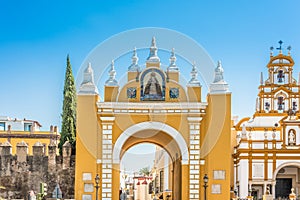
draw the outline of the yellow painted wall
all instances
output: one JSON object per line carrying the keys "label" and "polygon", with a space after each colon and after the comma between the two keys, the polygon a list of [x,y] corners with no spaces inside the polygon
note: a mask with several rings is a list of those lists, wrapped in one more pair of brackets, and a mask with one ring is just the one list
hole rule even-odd
{"label": "yellow painted wall", "polygon": [[154,62],[156,63],[150,62],[146,62],[146,68],[153,68],[151,67],[156,68],[160,68],[160,62]]}
{"label": "yellow painted wall", "polygon": [[119,169],[121,167],[117,164],[114,164],[113,166],[112,175],[113,179],[112,190],[112,199],[115,200],[119,200],[119,196],[120,182],[120,173]]}
{"label": "yellow painted wall", "polygon": [[[204,168],[201,175],[201,185],[203,185],[203,181],[202,179],[205,173],[208,175],[209,179],[207,194],[208,199],[230,199],[231,168],[231,94],[212,94],[208,96],[208,105],[207,114],[202,122],[203,124],[201,142],[201,157],[205,159],[205,163]],[[215,180],[213,175],[215,170],[225,170],[225,180]],[[221,184],[221,194],[212,194],[212,184]],[[201,193],[203,196],[203,187]]]}
{"label": "yellow painted wall", "polygon": [[[101,174],[101,164],[96,165],[96,160],[94,156],[86,149],[84,144],[82,144],[81,140],[77,140],[76,143],[76,156],[75,185],[75,199],[80,199],[82,198],[82,194],[90,194],[95,195],[95,193],[85,193],[84,190],[84,184],[86,183],[90,183],[95,184],[94,178],[95,178],[98,172],[100,176]],[[88,180],[84,181],[83,178],[83,173],[91,173],[92,180]],[[100,181],[102,179],[101,175],[100,177]]]}
{"label": "yellow painted wall", "polygon": [[117,96],[119,92],[118,89],[119,91],[119,87],[117,86],[105,86],[104,89],[104,100],[107,102],[115,102],[117,98]]}
{"label": "yellow painted wall", "polygon": [[[98,100],[98,95],[78,95],[77,100],[77,126],[76,149],[75,186],[75,199],[81,199],[83,194],[90,194],[92,193],[84,193],[84,183],[94,183],[94,179],[97,173],[101,174],[101,164],[97,165],[96,161],[102,153],[100,148],[102,143],[101,134],[100,136],[101,131],[97,117],[97,110],[96,103]],[[92,180],[83,181],[83,173],[92,173]],[[98,194],[101,194],[101,189],[100,189]],[[100,181],[102,178],[100,175]],[[99,196],[101,200],[101,195]]]}
{"label": "yellow painted wall", "polygon": [[136,81],[137,75],[138,77],[138,73],[136,72],[131,72],[131,71],[127,73],[127,78],[128,82],[133,81],[131,80]]}
{"label": "yellow painted wall", "polygon": [[187,90],[189,102],[201,102],[201,86],[196,86],[198,87],[193,86],[195,87],[187,87]]}
{"label": "yellow painted wall", "polygon": [[[182,86],[176,82],[172,80],[171,79],[168,83],[167,81],[166,88],[166,102],[187,102],[188,100],[186,92]],[[179,90],[179,97],[174,99],[169,97],[170,88],[178,88]]]}
{"label": "yellow painted wall", "polygon": [[[36,131],[33,133],[32,134],[28,131],[11,131],[11,133],[7,133],[7,131],[0,131],[0,134],[19,134],[25,137],[25,138],[11,138],[10,141],[9,141],[12,146],[12,155],[15,155],[17,150],[17,144],[23,141],[28,144],[28,155],[32,155],[32,148],[35,143],[38,142],[45,144],[46,148],[45,149],[45,155],[49,154],[48,153],[48,145],[50,144],[51,140],[50,138],[38,138],[40,137],[34,138],[29,138],[30,135],[37,134],[46,135],[51,134],[55,135],[57,133],[53,133],[44,131]],[[0,138],[0,143],[5,143],[7,140],[7,138]],[[59,140],[57,140],[56,143],[57,145],[59,142]],[[26,135],[27,136],[29,137],[26,138]]]}
{"label": "yellow painted wall", "polygon": [[179,81],[179,77],[180,73],[177,71],[169,71],[168,74],[169,80],[172,80],[178,83]]}
{"label": "yellow painted wall", "polygon": [[[129,81],[120,91],[117,98],[117,101],[122,102],[136,102],[140,101],[140,84],[138,81],[137,83],[135,79],[130,81]],[[130,87],[136,88],[136,98],[132,98],[128,99],[127,96],[127,88],[131,88]]]}
{"label": "yellow painted wall", "polygon": [[[140,82],[136,82],[136,80],[132,80],[125,84],[127,85],[122,87],[118,95],[117,96],[117,101],[120,102],[140,102],[141,92]],[[170,82],[166,82],[165,101],[166,102],[186,102],[188,101],[188,97],[185,90],[181,85],[176,82],[172,80],[168,81]],[[169,97],[169,94],[170,88],[178,88],[179,90],[179,97],[174,99]],[[136,88],[136,98],[132,98],[128,99],[127,96],[127,88],[131,88],[130,87]],[[112,95],[111,89],[112,87],[105,86],[105,90],[107,91],[105,94],[107,101],[112,101],[113,98],[109,96]],[[193,99],[195,95],[199,95],[200,92],[201,93],[201,88],[198,92],[197,88],[193,94]],[[201,99],[201,94],[200,96]]]}
{"label": "yellow painted wall", "polygon": [[182,165],[181,171],[182,169],[182,175],[181,179],[182,183],[182,189],[181,200],[189,199],[189,177],[188,179],[189,175],[189,165]]}

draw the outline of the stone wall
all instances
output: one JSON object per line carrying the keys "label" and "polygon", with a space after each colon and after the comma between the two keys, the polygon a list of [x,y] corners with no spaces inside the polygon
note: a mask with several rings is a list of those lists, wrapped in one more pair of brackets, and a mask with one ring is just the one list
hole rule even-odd
{"label": "stone wall", "polygon": [[[75,156],[71,156],[71,146],[67,141],[63,147],[63,155],[59,156],[56,154],[57,150],[56,144],[50,143],[48,147],[46,147],[39,142],[35,143],[33,147],[33,155],[27,155],[28,147],[26,143],[22,142],[17,144],[17,151],[16,155],[11,155],[11,149],[12,147],[9,142],[0,145],[0,186],[6,187],[4,189],[0,189],[0,198],[9,199],[27,199],[27,195],[30,190],[32,190],[37,193],[39,192],[40,182],[48,183],[48,192],[47,198],[51,198],[55,187],[58,183],[63,195],[63,199],[73,199],[74,197],[75,164]],[[48,156],[45,155],[45,147],[48,148]]]}

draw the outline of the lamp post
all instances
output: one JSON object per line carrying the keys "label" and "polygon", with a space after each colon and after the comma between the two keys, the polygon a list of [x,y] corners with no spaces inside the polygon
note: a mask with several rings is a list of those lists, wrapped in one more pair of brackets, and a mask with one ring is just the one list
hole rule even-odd
{"label": "lamp post", "polygon": [[204,186],[204,200],[207,200],[206,191],[206,189],[208,186],[207,182],[208,184],[208,177],[206,173],[203,178],[204,183],[203,188]]}
{"label": "lamp post", "polygon": [[95,178],[96,187],[95,185],[96,191],[96,200],[98,200],[98,189],[100,188],[99,184],[100,178],[98,174],[97,174]]}
{"label": "lamp post", "polygon": [[236,187],[234,190],[235,199],[236,198],[238,197],[238,191]]}

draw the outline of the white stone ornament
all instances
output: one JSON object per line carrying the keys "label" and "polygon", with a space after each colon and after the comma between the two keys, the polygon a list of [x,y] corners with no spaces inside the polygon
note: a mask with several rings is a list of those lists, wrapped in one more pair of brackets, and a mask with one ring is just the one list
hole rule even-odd
{"label": "white stone ornament", "polygon": [[84,77],[82,82],[80,86],[79,93],[80,94],[98,94],[98,89],[94,82],[94,78],[93,71],[91,64],[92,63],[88,63],[88,65],[86,69],[84,71]]}
{"label": "white stone ornament", "polygon": [[291,188],[291,193],[289,195],[289,199],[292,200],[296,200],[296,194],[294,192],[294,188]]}
{"label": "white stone ornament", "polygon": [[223,78],[224,71],[223,67],[222,69],[221,61],[218,61],[218,64],[216,69],[215,70],[215,76],[213,84],[214,83],[220,82],[224,81],[224,76]]}
{"label": "white stone ornament", "polygon": [[265,193],[263,196],[263,200],[273,200],[273,197],[270,193],[270,189],[268,186]]}
{"label": "white stone ornament", "polygon": [[156,40],[154,36],[152,39],[150,50],[149,57],[147,59],[147,63],[158,63],[160,62],[160,58],[158,57],[157,52],[158,49],[156,45]]}
{"label": "white stone ornament", "polygon": [[295,135],[294,130],[291,130],[288,137],[289,141],[289,145],[294,145],[295,143]]}
{"label": "white stone ornament", "polygon": [[247,139],[247,133],[245,124],[244,123],[242,127],[241,138],[243,139]]}
{"label": "white stone ornament", "polygon": [[106,86],[118,86],[118,83],[116,79],[115,80],[116,72],[114,68],[114,60],[112,60],[111,65],[111,67],[109,73],[110,78],[109,76],[109,78],[105,83]]}
{"label": "white stone ornament", "polygon": [[140,70],[140,68],[138,64],[139,57],[138,59],[136,48],[134,48],[132,58],[132,64],[129,66],[128,71],[133,72],[139,72]]}
{"label": "white stone ornament", "polygon": [[258,96],[256,99],[256,111],[260,111],[260,100]]}
{"label": "white stone ornament", "polygon": [[175,55],[175,50],[176,49],[172,48],[170,60],[169,58],[170,62],[170,64],[167,69],[169,71],[178,71],[179,69],[176,64],[176,61],[177,59]]}
{"label": "white stone ornament", "polygon": [[262,86],[264,84],[263,77],[263,72],[261,72],[260,83]]}
{"label": "white stone ornament", "polygon": [[196,63],[194,61],[193,65],[191,73],[190,71],[191,77],[191,78],[189,82],[188,81],[188,86],[201,86],[200,83],[200,82],[197,77],[198,76],[198,72],[196,67]]}
{"label": "white stone ornament", "polygon": [[229,93],[229,86],[225,80],[223,74],[224,74],[224,70],[221,64],[221,61],[218,61],[218,64],[215,70],[215,75],[213,83],[211,84],[209,89],[211,94],[220,94]]}

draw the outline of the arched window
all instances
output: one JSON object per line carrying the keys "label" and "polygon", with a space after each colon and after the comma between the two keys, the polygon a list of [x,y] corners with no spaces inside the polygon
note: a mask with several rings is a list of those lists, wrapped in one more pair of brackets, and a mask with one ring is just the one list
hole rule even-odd
{"label": "arched window", "polygon": [[284,75],[283,70],[279,70],[277,76],[278,83],[283,83],[284,81]]}
{"label": "arched window", "polygon": [[284,110],[284,98],[281,96],[278,97],[278,103],[277,101],[278,106],[278,110]]}
{"label": "arched window", "polygon": [[297,103],[294,101],[292,104],[292,110],[295,111],[297,110]]}
{"label": "arched window", "polygon": [[265,110],[268,111],[269,111],[270,107],[270,103],[268,102],[266,102],[265,105]]}

